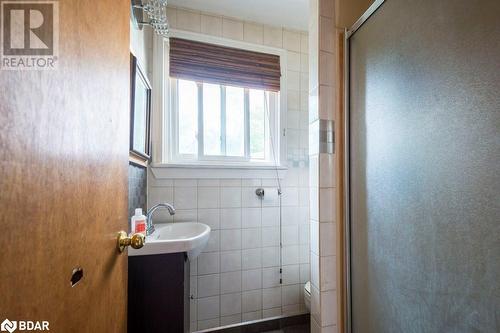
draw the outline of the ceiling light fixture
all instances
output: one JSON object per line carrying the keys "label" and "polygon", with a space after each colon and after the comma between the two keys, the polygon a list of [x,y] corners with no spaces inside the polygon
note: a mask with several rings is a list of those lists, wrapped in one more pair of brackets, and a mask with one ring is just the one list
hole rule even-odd
{"label": "ceiling light fixture", "polygon": [[131,13],[134,24],[137,28],[141,29],[144,25],[148,25],[152,27],[155,32],[160,35],[168,35],[169,27],[166,14],[167,0],[131,0]]}

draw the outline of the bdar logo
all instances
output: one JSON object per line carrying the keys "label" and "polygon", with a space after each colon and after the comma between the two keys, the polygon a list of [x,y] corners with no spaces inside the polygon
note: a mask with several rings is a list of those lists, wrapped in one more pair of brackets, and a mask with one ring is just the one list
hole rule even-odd
{"label": "bdar logo", "polygon": [[15,331],[17,328],[17,322],[15,321],[11,321],[7,319],[6,319],[1,323],[0,328],[0,330],[3,331],[7,331],[11,333]]}
{"label": "bdar logo", "polygon": [[49,321],[25,321],[27,320],[10,321],[9,319],[5,319],[0,325],[0,331],[6,331],[11,333],[17,330],[20,331],[49,331]]}

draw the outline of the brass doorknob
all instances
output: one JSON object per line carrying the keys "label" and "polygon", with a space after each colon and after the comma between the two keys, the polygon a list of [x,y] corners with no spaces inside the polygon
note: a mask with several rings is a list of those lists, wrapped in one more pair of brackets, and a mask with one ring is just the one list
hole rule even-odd
{"label": "brass doorknob", "polygon": [[135,249],[139,249],[143,247],[145,243],[145,237],[144,235],[140,233],[136,233],[129,237],[125,231],[121,231],[118,233],[117,242],[117,247],[119,252],[122,253],[128,245]]}

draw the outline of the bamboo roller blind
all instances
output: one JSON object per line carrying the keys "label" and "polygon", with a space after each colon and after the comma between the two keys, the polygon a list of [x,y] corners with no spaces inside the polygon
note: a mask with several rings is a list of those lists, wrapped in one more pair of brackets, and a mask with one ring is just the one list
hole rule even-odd
{"label": "bamboo roller blind", "polygon": [[239,86],[243,87],[273,91],[280,91],[280,57],[276,55],[250,51],[189,40],[177,38],[170,38],[170,76],[175,78],[193,80],[224,85]]}

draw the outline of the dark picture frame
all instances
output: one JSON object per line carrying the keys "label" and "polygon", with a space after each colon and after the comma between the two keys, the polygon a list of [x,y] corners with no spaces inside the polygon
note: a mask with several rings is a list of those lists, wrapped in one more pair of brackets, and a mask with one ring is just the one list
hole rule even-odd
{"label": "dark picture frame", "polygon": [[130,83],[130,94],[131,98],[130,103],[130,154],[146,162],[150,160],[151,154],[150,124],[151,114],[151,94],[152,88],[146,75],[136,57],[131,52],[130,57],[131,74]]}

